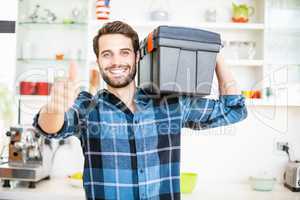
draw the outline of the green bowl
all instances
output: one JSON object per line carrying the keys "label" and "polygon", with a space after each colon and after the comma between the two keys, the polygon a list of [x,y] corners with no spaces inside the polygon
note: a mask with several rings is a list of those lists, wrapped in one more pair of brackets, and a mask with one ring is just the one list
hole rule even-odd
{"label": "green bowl", "polygon": [[192,173],[184,172],[185,173],[181,173],[180,178],[180,189],[181,193],[192,193],[196,185],[198,175],[196,173]]}
{"label": "green bowl", "polygon": [[252,189],[258,191],[272,191],[274,186],[276,182],[276,178],[269,178],[253,177],[249,177],[249,179]]}

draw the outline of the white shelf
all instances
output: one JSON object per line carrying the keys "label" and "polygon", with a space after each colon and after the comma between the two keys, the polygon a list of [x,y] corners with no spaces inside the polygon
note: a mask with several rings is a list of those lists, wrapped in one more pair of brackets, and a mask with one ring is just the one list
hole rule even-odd
{"label": "white shelf", "polygon": [[198,23],[200,24],[196,27],[202,28],[219,29],[224,29],[241,30],[264,30],[264,24],[258,23],[223,23]]}
{"label": "white shelf", "polygon": [[267,60],[265,64],[267,65],[274,66],[287,66],[296,65],[300,65],[300,62],[294,61],[294,62],[289,60],[283,61],[273,61],[275,60],[268,62]]}
{"label": "white shelf", "polygon": [[19,22],[18,25],[22,27],[31,28],[36,28],[40,27],[42,28],[46,27],[49,28],[49,26],[52,27],[56,27],[73,28],[86,28],[88,24],[86,23],[71,23],[55,22],[51,23],[43,22],[35,22],[37,23],[31,22]]}
{"label": "white shelf", "polygon": [[291,100],[287,101],[277,101],[265,99],[246,99],[246,105],[249,106],[261,106],[278,107],[299,107],[300,105],[300,101]]}
{"label": "white shelf", "polygon": [[243,60],[227,60],[225,61],[227,65],[232,66],[246,66],[259,67],[263,67],[264,63],[264,60],[245,60],[241,59]]}
{"label": "white shelf", "polygon": [[32,100],[36,101],[34,100],[45,101],[50,100],[50,96],[44,95],[18,95],[16,96],[18,100],[25,101],[34,101]]}
{"label": "white shelf", "polygon": [[[141,28],[146,29],[144,28],[151,29],[161,25],[179,26],[190,27],[208,29],[219,29],[238,30],[264,30],[264,24],[262,23],[237,23],[227,22],[217,23],[219,22],[213,23],[202,22],[196,23],[175,22],[169,21],[160,21],[136,22],[132,21],[134,22],[128,22],[129,24],[138,29]],[[90,20],[89,24],[94,27],[100,27],[105,23],[114,20]]]}
{"label": "white shelf", "polygon": [[72,61],[80,63],[85,63],[86,61],[86,60],[70,59],[57,60],[48,58],[40,58],[26,59],[22,59],[20,58],[16,60],[21,63],[62,63],[67,64]]}

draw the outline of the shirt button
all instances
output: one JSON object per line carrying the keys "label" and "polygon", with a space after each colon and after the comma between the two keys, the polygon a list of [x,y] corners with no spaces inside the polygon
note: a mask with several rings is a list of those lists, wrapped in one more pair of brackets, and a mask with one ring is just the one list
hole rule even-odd
{"label": "shirt button", "polygon": [[140,173],[144,173],[144,170],[142,169],[139,170]]}
{"label": "shirt button", "polygon": [[139,123],[139,121],[140,120],[136,119],[134,121],[135,124]]}

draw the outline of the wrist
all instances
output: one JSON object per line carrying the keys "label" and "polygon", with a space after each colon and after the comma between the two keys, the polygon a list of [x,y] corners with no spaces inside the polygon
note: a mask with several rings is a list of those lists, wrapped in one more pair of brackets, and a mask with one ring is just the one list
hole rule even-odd
{"label": "wrist", "polygon": [[45,113],[55,115],[60,115],[64,114],[65,110],[63,105],[61,105],[58,103],[50,101],[50,102],[46,104],[46,105],[42,107],[41,112],[41,113]]}
{"label": "wrist", "polygon": [[236,81],[234,80],[230,81],[227,81],[222,83],[221,82],[219,86],[220,94],[223,95],[236,95],[240,94],[240,92],[237,85],[238,85]]}

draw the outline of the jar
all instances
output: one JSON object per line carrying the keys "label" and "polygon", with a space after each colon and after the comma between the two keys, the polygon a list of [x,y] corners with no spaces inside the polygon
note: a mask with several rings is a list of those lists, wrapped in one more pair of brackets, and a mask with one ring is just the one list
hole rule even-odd
{"label": "jar", "polygon": [[96,0],[96,19],[101,20],[107,20],[109,19],[110,11],[110,0]]}

